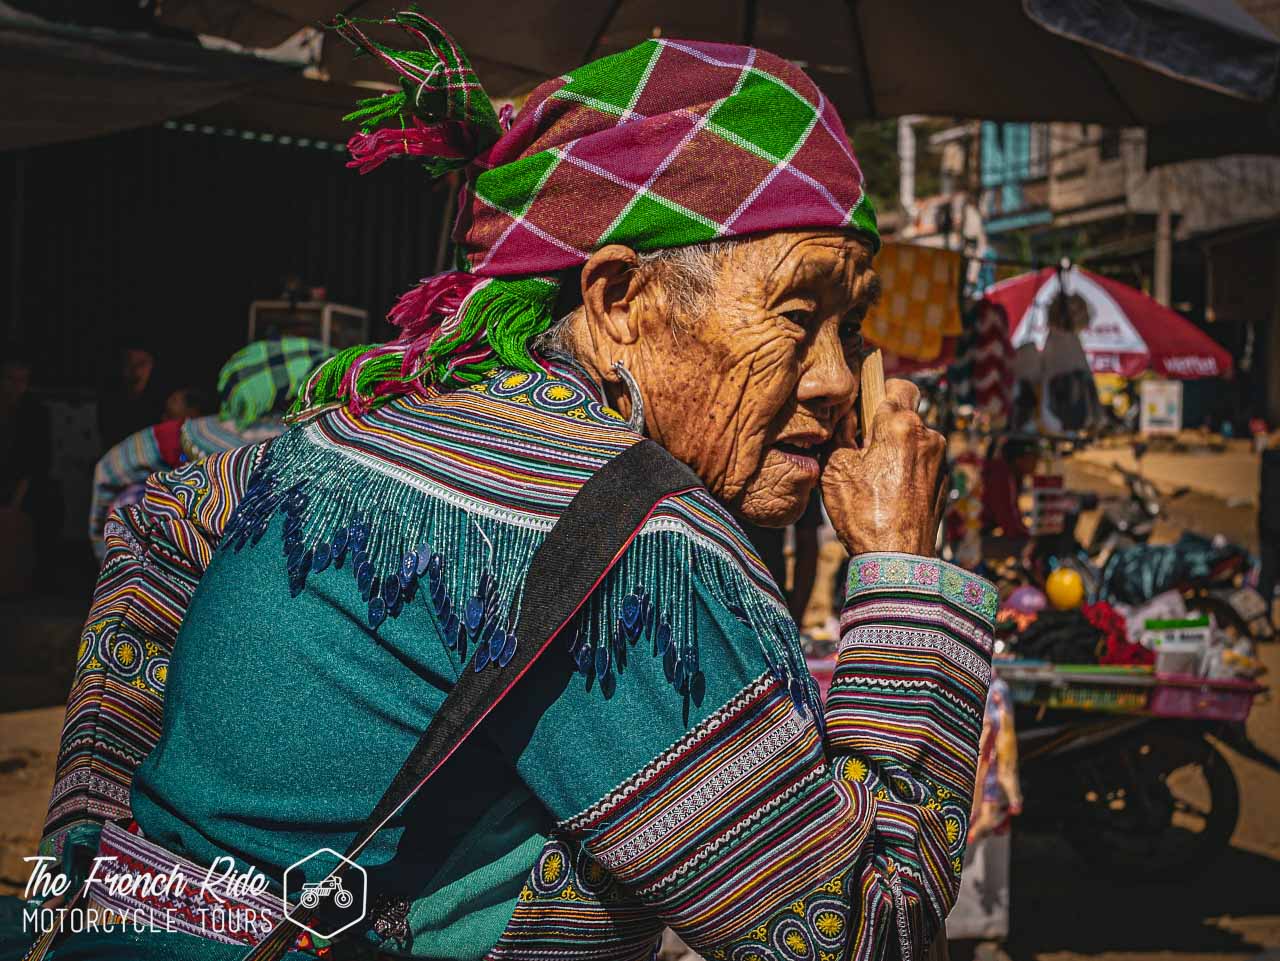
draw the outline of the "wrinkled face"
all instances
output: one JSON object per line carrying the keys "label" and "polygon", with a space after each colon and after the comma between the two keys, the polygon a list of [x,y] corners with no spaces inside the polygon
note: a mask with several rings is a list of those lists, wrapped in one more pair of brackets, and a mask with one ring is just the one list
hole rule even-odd
{"label": "wrinkled face", "polygon": [[854,236],[837,232],[785,231],[736,242],[720,263],[716,286],[703,315],[675,325],[660,309],[651,311],[627,362],[642,386],[650,435],[693,469],[716,496],[742,518],[760,525],[779,526],[796,521],[819,479],[820,456],[840,420],[851,413],[858,390],[863,347],[861,322],[878,291],[868,248]]}

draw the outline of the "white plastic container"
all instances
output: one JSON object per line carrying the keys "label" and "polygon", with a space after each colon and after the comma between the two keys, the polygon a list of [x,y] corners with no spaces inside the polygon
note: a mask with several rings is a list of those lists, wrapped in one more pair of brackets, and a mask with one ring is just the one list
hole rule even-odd
{"label": "white plastic container", "polygon": [[1147,620],[1143,643],[1156,652],[1155,670],[1157,675],[1177,675],[1185,677],[1197,677],[1201,675],[1211,639],[1211,625],[1206,615],[1195,618],[1172,620]]}

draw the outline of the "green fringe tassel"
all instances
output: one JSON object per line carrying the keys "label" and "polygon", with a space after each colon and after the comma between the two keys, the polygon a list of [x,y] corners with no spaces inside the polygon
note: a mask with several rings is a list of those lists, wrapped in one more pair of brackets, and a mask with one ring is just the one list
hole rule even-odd
{"label": "green fringe tassel", "polygon": [[[445,386],[478,382],[500,367],[511,367],[523,370],[537,369],[530,347],[534,339],[549,328],[553,320],[552,309],[559,292],[559,285],[549,278],[523,278],[512,280],[493,280],[476,289],[464,306],[457,328],[450,337],[437,339],[426,352],[431,361],[428,373],[430,382]],[[493,354],[481,359],[459,363],[453,355],[465,356],[473,350],[470,346],[482,333]]]}
{"label": "green fringe tassel", "polygon": [[[338,14],[329,26],[357,49],[357,55],[375,56],[381,53],[380,61],[398,76],[400,90],[394,94],[360,100],[356,110],[343,119],[357,121],[366,133],[396,117],[411,113],[427,121],[451,120],[465,125],[476,138],[478,151],[485,149],[501,136],[502,130],[497,114],[465,54],[439,25],[415,10],[405,10],[386,18],[351,18]],[[429,49],[398,49],[372,39],[363,32],[363,25],[385,26],[396,25],[420,41],[425,38]]]}
{"label": "green fringe tassel", "polygon": [[363,133],[369,133],[382,124],[393,118],[402,118],[407,111],[407,98],[405,92],[401,90],[393,94],[386,94],[357,101],[357,109],[343,116],[344,121],[358,123]]}
{"label": "green fringe tassel", "polygon": [[[551,326],[560,285],[552,278],[523,278],[511,280],[493,279],[476,288],[466,302],[451,336],[438,338],[427,350],[419,370],[403,373],[407,343],[357,345],[344,350],[317,368],[289,412],[293,418],[314,409],[339,403],[350,404],[354,395],[370,406],[378,406],[419,383],[447,389],[478,383],[503,366],[529,371],[538,369],[530,345]],[[404,389],[374,397],[375,386],[392,381],[404,385]]]}

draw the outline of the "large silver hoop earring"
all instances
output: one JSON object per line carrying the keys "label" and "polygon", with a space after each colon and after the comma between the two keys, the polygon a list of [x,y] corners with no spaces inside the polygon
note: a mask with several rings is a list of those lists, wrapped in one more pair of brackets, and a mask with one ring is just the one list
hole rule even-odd
{"label": "large silver hoop earring", "polygon": [[638,383],[622,361],[617,361],[611,366],[622,381],[631,401],[631,412],[627,422],[628,427],[635,433],[643,435],[645,431],[644,400]]}

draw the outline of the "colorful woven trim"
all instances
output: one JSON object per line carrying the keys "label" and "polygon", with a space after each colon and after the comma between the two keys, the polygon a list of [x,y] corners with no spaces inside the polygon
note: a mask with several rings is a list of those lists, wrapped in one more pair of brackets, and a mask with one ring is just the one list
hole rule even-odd
{"label": "colorful woven trim", "polygon": [[510,922],[487,958],[495,961],[540,961],[552,958],[563,961],[651,961],[663,926],[650,906],[620,884],[575,840],[555,838],[547,842],[521,891]]}
{"label": "colorful woven trim", "polygon": [[[222,878],[226,870],[207,868],[171,852],[144,837],[134,823],[127,829],[109,821],[103,826],[97,856],[103,859],[91,892],[94,905],[107,910],[126,923],[144,929],[176,931],[225,944],[255,945],[284,919],[284,901],[273,893],[230,895]],[[326,945],[303,930],[295,940],[292,949],[324,957]]]}
{"label": "colorful woven trim", "polygon": [[839,958],[846,951],[852,919],[844,879],[872,829],[860,788],[833,781],[826,772],[822,743],[816,725],[799,714],[781,686],[766,673],[645,767],[582,813],[558,825],[558,832],[586,839],[588,849],[607,872],[649,902],[658,915],[679,926],[682,937],[712,957]]}
{"label": "colorful woven trim", "polygon": [[862,595],[882,591],[922,590],[939,592],[948,600],[984,618],[989,629],[993,623],[998,607],[998,595],[993,585],[984,579],[944,561],[912,555],[885,552],[859,555],[850,562],[846,594],[850,601]]}
{"label": "colorful woven trim", "polygon": [[246,428],[238,428],[234,421],[224,419],[217,414],[203,417],[190,418],[183,422],[180,434],[182,454],[189,460],[200,460],[213,454],[255,444],[272,439],[284,431],[285,425],[281,418],[268,416],[254,422]]}
{"label": "colorful woven trim", "polygon": [[[958,889],[968,825],[976,751],[991,672],[992,621],[997,596],[992,585],[944,562],[910,555],[886,553],[858,556],[850,566],[850,598],[841,616],[841,640],[836,669],[827,699],[829,748],[838,756],[836,774],[863,787],[878,803],[881,844],[877,857],[885,883],[863,889],[870,901],[889,899],[894,905],[894,921],[905,958],[913,945],[926,945],[940,928]],[[855,961],[882,955],[860,939]]]}
{"label": "colorful woven trim", "polygon": [[[305,590],[308,579],[336,569],[355,580],[370,628],[378,629],[421,598],[435,611],[447,651],[476,670],[505,667],[521,640],[513,633],[520,614],[522,581],[535,552],[578,487],[602,464],[636,439],[571,367],[552,372],[501,371],[479,385],[429,398],[406,397],[359,418],[339,409],[298,426],[272,444],[227,529],[223,544],[235,552],[260,543],[279,514],[288,588],[293,597]],[[567,650],[585,684],[611,697],[630,659],[644,654],[661,659],[666,679],[680,695],[699,705],[706,690],[697,640],[695,580],[755,635],[770,671],[802,711],[820,715],[819,703],[784,603],[732,522],[708,494],[701,492],[663,502],[637,536],[624,556],[565,632]]]}
{"label": "colorful woven trim", "polygon": [[[127,508],[107,521],[104,531],[106,552],[89,615],[80,639],[45,832],[50,838],[83,821],[117,819],[130,814],[130,787],[135,769],[154,747],[159,736],[170,653],[188,603],[242,491],[260,459],[262,447],[240,447],[150,478],[141,508]],[[163,531],[163,547],[153,547]]]}

